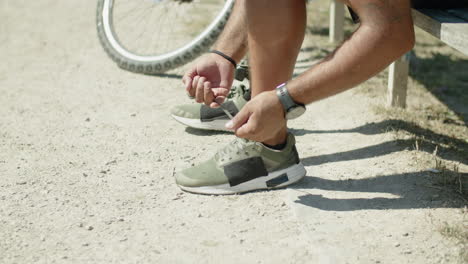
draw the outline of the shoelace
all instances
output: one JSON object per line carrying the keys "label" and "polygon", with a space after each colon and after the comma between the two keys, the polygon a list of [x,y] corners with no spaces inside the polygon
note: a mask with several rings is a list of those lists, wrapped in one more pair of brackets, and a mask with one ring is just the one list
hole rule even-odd
{"label": "shoelace", "polygon": [[231,143],[220,149],[219,149],[215,155],[215,159],[222,162],[227,160],[231,160],[233,155],[232,154],[240,155],[242,154],[246,156],[250,154],[249,152],[245,150],[245,146],[250,142],[252,142],[250,140],[239,138],[234,139]]}

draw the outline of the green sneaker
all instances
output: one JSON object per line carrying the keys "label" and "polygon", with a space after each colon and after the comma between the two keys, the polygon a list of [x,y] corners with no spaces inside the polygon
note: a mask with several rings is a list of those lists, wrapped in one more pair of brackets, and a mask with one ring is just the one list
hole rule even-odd
{"label": "green sneaker", "polygon": [[[221,108],[211,108],[203,104],[197,104],[187,104],[175,106],[171,111],[172,117],[177,121],[189,127],[206,130],[231,131],[225,128],[225,125],[230,119]],[[234,116],[238,113],[243,106],[250,100],[250,91],[243,84],[238,86],[233,86],[223,106],[225,108]]]}
{"label": "green sneaker", "polygon": [[206,194],[230,194],[246,192],[254,190],[277,188],[283,187],[289,185],[298,181],[304,177],[306,173],[304,166],[300,162],[295,145],[295,139],[293,135],[289,133],[286,146],[281,151],[270,149],[261,143],[239,138],[237,138],[228,145],[221,149],[209,160],[197,166],[186,169],[176,174],[176,182],[182,190],[195,193]]}

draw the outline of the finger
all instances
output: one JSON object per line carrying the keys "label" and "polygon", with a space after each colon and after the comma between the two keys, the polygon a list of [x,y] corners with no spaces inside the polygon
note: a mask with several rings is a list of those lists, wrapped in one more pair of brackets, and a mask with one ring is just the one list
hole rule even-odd
{"label": "finger", "polygon": [[241,110],[241,111],[236,114],[233,119],[226,124],[226,128],[232,130],[236,131],[246,123],[249,119],[251,113],[250,112],[248,109],[248,105],[245,105]]}
{"label": "finger", "polygon": [[219,107],[226,99],[228,94],[229,94],[229,89],[223,88],[213,88],[210,90],[212,90],[214,97],[215,102],[210,105],[210,107],[215,108]]}
{"label": "finger", "polygon": [[222,88],[218,87],[220,88],[212,88],[212,91],[215,97],[227,97],[227,94],[228,96],[230,90],[226,88]]}
{"label": "finger", "polygon": [[193,79],[196,75],[196,71],[192,69],[192,70],[187,71],[184,75],[182,79],[182,81],[185,86],[186,91],[187,91],[188,93],[191,88]]}
{"label": "finger", "polygon": [[256,140],[256,136],[257,130],[256,131],[257,123],[257,122],[254,117],[253,119],[251,116],[245,122],[244,124],[243,124],[237,129],[235,131],[236,136],[252,140]]}
{"label": "finger", "polygon": [[192,85],[192,78],[188,77],[185,77],[184,75],[183,81],[185,89],[187,92],[187,94],[190,90]]}
{"label": "finger", "polygon": [[201,77],[197,75],[198,76],[193,77],[192,80],[190,87],[190,89],[188,91],[189,96],[194,97],[196,93],[196,88],[198,81],[198,79]]}
{"label": "finger", "polygon": [[204,85],[204,101],[206,105],[210,105],[214,101],[214,97],[213,93],[211,89],[211,83],[209,82],[205,82]]}
{"label": "finger", "polygon": [[196,97],[196,102],[201,103],[203,103],[204,97],[204,84],[206,80],[206,78],[204,77],[200,77],[196,85],[196,92],[195,99]]}
{"label": "finger", "polygon": [[210,104],[210,108],[219,108],[220,106],[221,105],[215,102],[214,102]]}
{"label": "finger", "polygon": [[216,108],[220,107],[220,105],[224,103],[226,99],[225,97],[221,96],[214,98],[214,103],[213,101],[210,105],[211,108]]}

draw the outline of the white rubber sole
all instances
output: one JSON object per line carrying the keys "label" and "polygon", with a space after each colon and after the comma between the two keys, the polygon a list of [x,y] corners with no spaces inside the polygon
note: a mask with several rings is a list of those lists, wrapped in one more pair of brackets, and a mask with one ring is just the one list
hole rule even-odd
{"label": "white rubber sole", "polygon": [[[270,173],[266,176],[257,178],[240,184],[232,187],[228,184],[225,184],[213,186],[191,187],[187,187],[178,185],[181,189],[188,192],[202,194],[221,195],[234,194],[258,190],[272,189],[281,188],[290,185],[299,181],[306,176],[306,171],[302,163],[299,163],[285,169],[277,171]],[[288,174],[287,175],[288,180],[282,183],[272,187],[267,187],[267,182],[278,177],[280,177],[284,174]]]}
{"label": "white rubber sole", "polygon": [[229,121],[227,120],[215,120],[206,122],[202,122],[199,120],[195,119],[185,118],[173,115],[172,116],[173,118],[180,123],[189,127],[206,130],[210,130],[223,131],[232,132],[232,131],[225,128],[225,124]]}

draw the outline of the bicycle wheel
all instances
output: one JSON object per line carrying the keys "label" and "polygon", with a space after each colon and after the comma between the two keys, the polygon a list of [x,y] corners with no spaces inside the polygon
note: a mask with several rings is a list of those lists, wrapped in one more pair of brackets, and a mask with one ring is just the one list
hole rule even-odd
{"label": "bicycle wheel", "polygon": [[211,46],[222,30],[230,14],[234,0],[144,0],[140,1],[130,0],[98,0],[97,13],[97,30],[100,41],[106,52],[121,68],[134,72],[149,74],[162,73],[191,61],[204,52]]}

